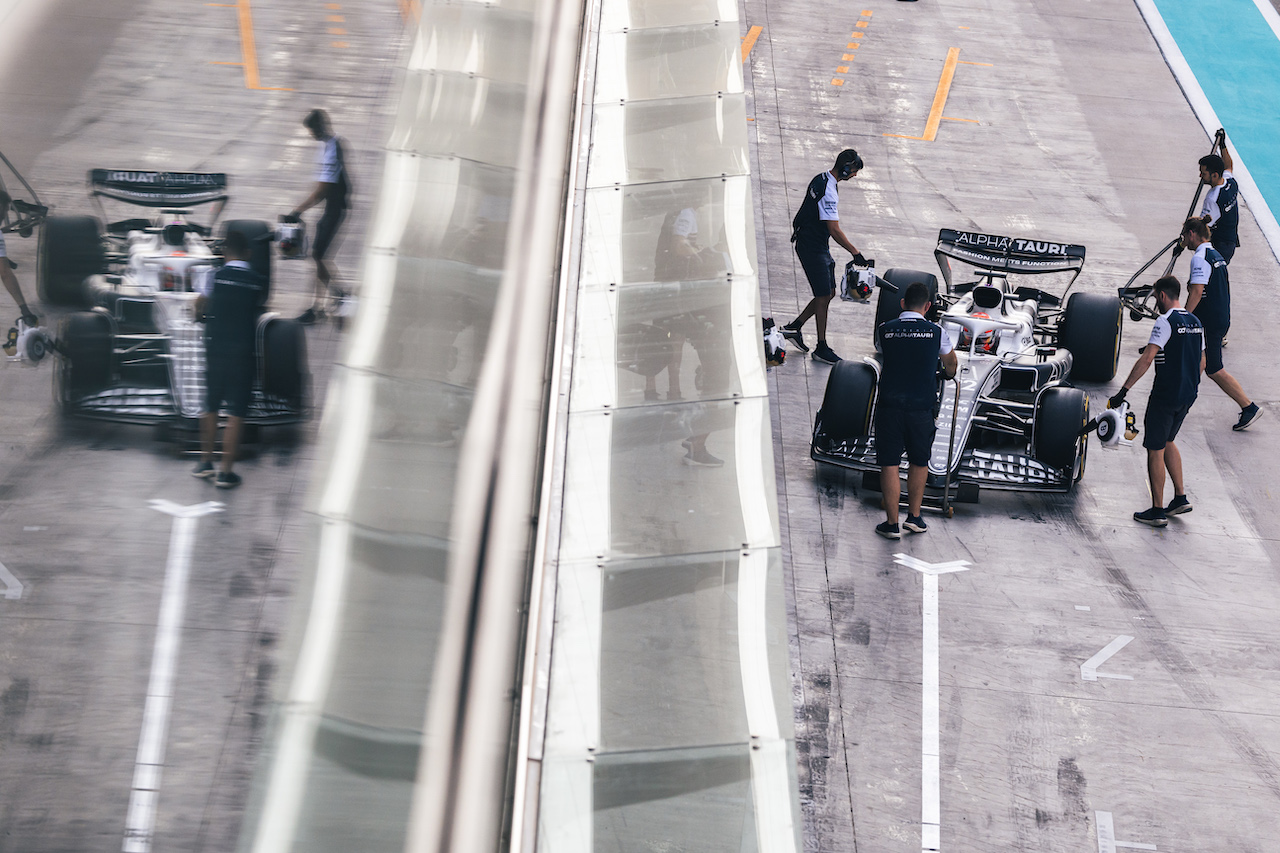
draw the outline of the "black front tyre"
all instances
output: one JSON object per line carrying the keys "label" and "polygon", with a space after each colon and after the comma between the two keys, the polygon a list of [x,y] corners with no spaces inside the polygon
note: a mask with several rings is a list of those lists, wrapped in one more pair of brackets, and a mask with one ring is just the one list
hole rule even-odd
{"label": "black front tyre", "polygon": [[37,292],[45,304],[81,307],[87,304],[89,294],[85,279],[105,271],[105,254],[99,220],[90,216],[51,216],[42,224],[37,253]]}
{"label": "black front tyre", "polygon": [[1087,394],[1081,389],[1060,386],[1046,389],[1039,397],[1034,415],[1033,434],[1033,452],[1036,459],[1052,467],[1066,471],[1074,483],[1083,472],[1087,440],[1080,434],[1089,417],[1089,402]]}
{"label": "black front tyre", "polygon": [[849,439],[863,437],[870,433],[872,411],[877,379],[875,371],[871,366],[863,362],[842,360],[831,369],[826,387],[822,406],[819,412],[815,440],[819,435],[829,442],[837,442]]}
{"label": "black front tyre", "polygon": [[1107,382],[1114,378],[1117,370],[1123,319],[1123,307],[1118,296],[1090,293],[1076,293],[1069,297],[1059,329],[1059,344],[1071,352],[1073,359],[1071,380],[1087,382]]}
{"label": "black front tyre", "polygon": [[281,399],[300,410],[304,407],[308,388],[309,372],[307,368],[306,340],[302,326],[293,319],[273,318],[267,321],[262,338],[262,389],[265,395]]}
{"label": "black front tyre", "polygon": [[58,344],[62,354],[62,362],[59,366],[62,402],[66,404],[86,395],[103,390],[111,383],[113,372],[113,339],[110,319],[100,312],[72,312],[61,319]]}

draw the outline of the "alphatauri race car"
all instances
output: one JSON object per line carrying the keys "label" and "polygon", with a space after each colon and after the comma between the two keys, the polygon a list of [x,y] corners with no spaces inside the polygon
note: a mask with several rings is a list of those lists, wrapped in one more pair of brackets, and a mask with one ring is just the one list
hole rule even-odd
{"label": "alphatauri race car", "polygon": [[[198,282],[213,275],[223,262],[221,249],[226,234],[237,230],[251,239],[250,266],[267,279],[256,335],[257,371],[247,424],[270,425],[297,422],[306,416],[309,378],[303,329],[293,320],[265,311],[271,280],[270,226],[257,220],[228,220],[217,238],[212,228],[228,198],[226,175],[219,173],[182,173],[94,169],[89,174],[89,196],[102,214],[102,198],[151,209],[154,215],[101,224],[105,216],[50,216],[44,223],[38,248],[37,287],[45,303],[80,308],[63,316],[56,339],[55,397],[66,413],[95,419],[194,428],[205,396],[205,326],[194,316]],[[210,226],[189,220],[194,206],[217,203]]]}
{"label": "alphatauri race car", "polygon": [[[1084,475],[1089,404],[1088,395],[1070,382],[1108,382],[1116,373],[1123,316],[1120,299],[1112,294],[1070,292],[1086,260],[1084,246],[942,229],[934,253],[946,287],[940,293],[935,275],[906,269],[890,269],[880,279],[875,328],[898,315],[902,293],[911,282],[923,281],[934,295],[930,316],[957,342],[958,370],[954,381],[939,380],[938,427],[930,458],[927,492],[931,502],[976,501],[979,488],[1067,493]],[[810,456],[817,461],[864,471],[864,487],[879,489],[875,450],[874,417],[881,366],[877,331],[875,356],[859,361],[842,361],[833,366],[813,432]],[[1030,286],[1014,286],[1009,277],[1066,272],[1072,275],[1062,298]],[[974,281],[953,282],[952,260],[975,267]]]}

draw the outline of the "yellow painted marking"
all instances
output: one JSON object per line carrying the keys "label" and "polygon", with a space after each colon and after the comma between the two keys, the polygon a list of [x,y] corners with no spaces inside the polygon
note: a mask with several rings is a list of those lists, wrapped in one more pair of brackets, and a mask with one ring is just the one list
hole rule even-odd
{"label": "yellow painted marking", "polygon": [[948,121],[964,122],[973,123],[980,123],[979,120],[962,118],[948,117],[943,116],[942,119]]}
{"label": "yellow painted marking", "polygon": [[862,10],[861,15],[865,17],[871,17],[874,13],[870,10]]}
{"label": "yellow painted marking", "polygon": [[855,26],[861,28],[865,28],[868,26],[868,22],[864,21],[859,21],[855,23]]}
{"label": "yellow painted marking", "polygon": [[846,66],[837,66],[836,70],[838,74],[839,73],[848,73],[850,67]]}
{"label": "yellow painted marking", "polygon": [[401,13],[403,19],[408,22],[411,18],[416,21],[420,16],[420,5],[418,0],[398,0]]}
{"label": "yellow painted marking", "polygon": [[276,87],[265,87],[261,85],[258,66],[250,0],[239,0],[234,4],[211,4],[237,9],[242,55],[242,62],[222,62],[213,64],[237,65],[244,68],[245,87],[252,90],[292,91],[292,89]]}
{"label": "yellow painted marking", "polygon": [[860,32],[854,32],[850,33],[850,38],[857,39],[863,38],[864,34]]}
{"label": "yellow painted marking", "polygon": [[842,86],[844,83],[844,81],[838,78],[833,78],[830,85],[838,86]]}
{"label": "yellow painted marking", "polygon": [[327,3],[325,7],[331,10],[336,10],[341,8],[341,4],[337,3]]}
{"label": "yellow painted marking", "polygon": [[860,43],[850,43],[845,47],[850,50],[855,50],[860,47]]}
{"label": "yellow painted marking", "polygon": [[896,134],[884,134],[884,136],[934,142],[936,138],[938,127],[942,119],[942,114],[954,77],[956,67],[959,62],[958,57],[961,49],[953,47],[949,49],[923,135],[919,137]]}
{"label": "yellow painted marking", "polygon": [[847,61],[855,59],[856,54],[845,54],[841,56],[843,61]]}
{"label": "yellow painted marking", "polygon": [[759,36],[763,28],[760,26],[753,26],[749,28],[747,35],[743,38],[741,48],[741,61],[745,63]]}
{"label": "yellow painted marking", "polygon": [[994,67],[992,63],[977,62],[965,61],[959,61],[958,64],[962,64],[976,66],[990,67]]}
{"label": "yellow painted marking", "polygon": [[326,17],[328,22],[337,23],[343,23],[345,20],[345,16],[341,15],[330,15]]}
{"label": "yellow painted marking", "polygon": [[346,48],[350,45],[344,41],[335,41],[331,43],[331,47],[338,48]]}
{"label": "yellow painted marking", "polygon": [[343,28],[337,27],[330,27],[327,32],[331,35],[346,35],[347,31]]}

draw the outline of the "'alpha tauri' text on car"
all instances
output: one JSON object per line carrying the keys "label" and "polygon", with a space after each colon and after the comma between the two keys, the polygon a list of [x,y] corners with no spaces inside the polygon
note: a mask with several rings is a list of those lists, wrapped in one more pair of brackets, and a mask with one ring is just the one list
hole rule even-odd
{"label": "'alpha tauri' text on car", "polygon": [[[217,239],[212,228],[228,198],[225,174],[97,170],[89,172],[89,196],[102,215],[102,198],[153,209],[155,215],[109,222],[92,216],[51,216],[44,224],[38,251],[37,287],[44,302],[85,309],[63,316],[57,337],[58,364],[55,373],[55,395],[66,413],[85,417],[136,423],[166,424],[194,429],[204,401],[205,328],[195,315],[196,288],[202,277],[212,277],[223,262],[221,247],[226,234],[237,230],[251,239],[250,266],[267,279],[256,335],[257,371],[247,423],[263,425],[292,423],[305,417],[308,376],[304,332],[296,322],[265,311],[271,280],[271,229],[264,221],[228,220]],[[189,219],[193,206],[216,203],[211,225],[200,225]]]}
{"label": "'alpha tauri' text on car", "polygon": [[[978,488],[1068,493],[1083,475],[1087,445],[1082,431],[1090,419],[1088,395],[1069,381],[1106,382],[1116,374],[1123,314],[1118,296],[1083,292],[1068,295],[1082,269],[1086,255],[1084,246],[943,229],[934,251],[946,288],[940,292],[936,275],[911,270],[891,269],[879,281],[876,328],[899,313],[901,294],[911,282],[924,281],[934,295],[930,319],[941,324],[957,343],[959,368],[954,381],[940,381],[937,431],[929,465],[928,494],[935,499],[946,492],[956,500],[976,500]],[[832,369],[813,433],[810,455],[816,460],[867,472],[877,472],[873,426],[881,364],[877,331],[876,355],[860,361],[841,361]],[[1071,278],[1062,298],[1030,286],[1014,286],[1009,276],[1070,272]],[[953,283],[952,260],[976,268],[972,281]],[[878,490],[877,476],[863,476],[864,486]]]}

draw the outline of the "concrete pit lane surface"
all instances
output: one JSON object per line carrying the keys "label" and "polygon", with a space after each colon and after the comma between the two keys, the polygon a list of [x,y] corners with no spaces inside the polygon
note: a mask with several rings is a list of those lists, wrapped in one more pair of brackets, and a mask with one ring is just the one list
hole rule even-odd
{"label": "concrete pit lane surface", "polygon": [[[1280,728],[1275,614],[1280,606],[1273,421],[1236,434],[1237,407],[1207,379],[1178,439],[1193,510],[1157,532],[1132,521],[1131,514],[1150,505],[1141,447],[1104,452],[1094,441],[1083,481],[1072,497],[984,493],[980,504],[959,506],[953,519],[926,514],[930,532],[887,543],[872,533],[884,514],[857,474],[816,466],[809,458],[810,433],[830,369],[793,350],[771,376],[782,531],[794,611],[791,643],[806,851],[967,850],[1267,850],[1280,830]],[[764,314],[789,323],[810,295],[789,243],[790,224],[808,181],[846,147],[857,148],[867,168],[840,187],[843,230],[875,265],[938,272],[931,253],[940,227],[1085,244],[1089,254],[1077,290],[1111,292],[1176,235],[1196,187],[1196,163],[1211,145],[1132,2],[1011,3],[869,2],[846,7],[747,1],[742,15],[753,132]],[[1274,407],[1275,383],[1268,344],[1276,321],[1276,259],[1248,210],[1231,273],[1234,313],[1226,366],[1265,410]],[[828,337],[836,353],[855,360],[871,353],[873,305],[835,302]],[[1151,328],[1126,320],[1117,379],[1087,387],[1095,413],[1119,386]],[[936,704],[921,692],[930,653],[926,587],[936,582]],[[1129,396],[1142,415],[1151,374]],[[967,570],[930,576],[919,569],[960,564]],[[1186,280],[1185,254],[1174,273]]]}
{"label": "concrete pit lane surface", "polygon": [[[0,751],[0,850],[230,850],[235,845],[275,681],[286,659],[279,642],[311,519],[303,510],[315,448],[315,418],[292,434],[267,428],[258,451],[236,465],[245,485],[225,492],[189,475],[193,463],[144,427],[62,421],[50,392],[51,362],[37,367],[0,364],[0,578],[10,591],[0,603]],[[300,121],[312,107],[325,107],[346,144],[357,195],[335,256],[340,281],[355,282],[368,214],[376,192],[408,5],[368,0],[300,4],[283,2],[169,4],[158,0],[3,0],[0,11],[0,147],[57,214],[94,214],[85,191],[86,172],[94,168],[227,172],[231,198],[223,217],[274,220],[300,202],[312,188],[315,146]],[[276,259],[271,309],[293,317],[310,303],[313,264]],[[342,334],[329,322],[306,330],[317,413]],[[14,235],[5,240],[26,297],[50,328],[63,311],[36,303],[36,240]],[[148,792],[158,757],[164,765],[154,802]],[[0,296],[0,311],[16,313],[7,295]],[[26,197],[6,174],[11,193]],[[107,215],[134,215],[115,207]]]}

